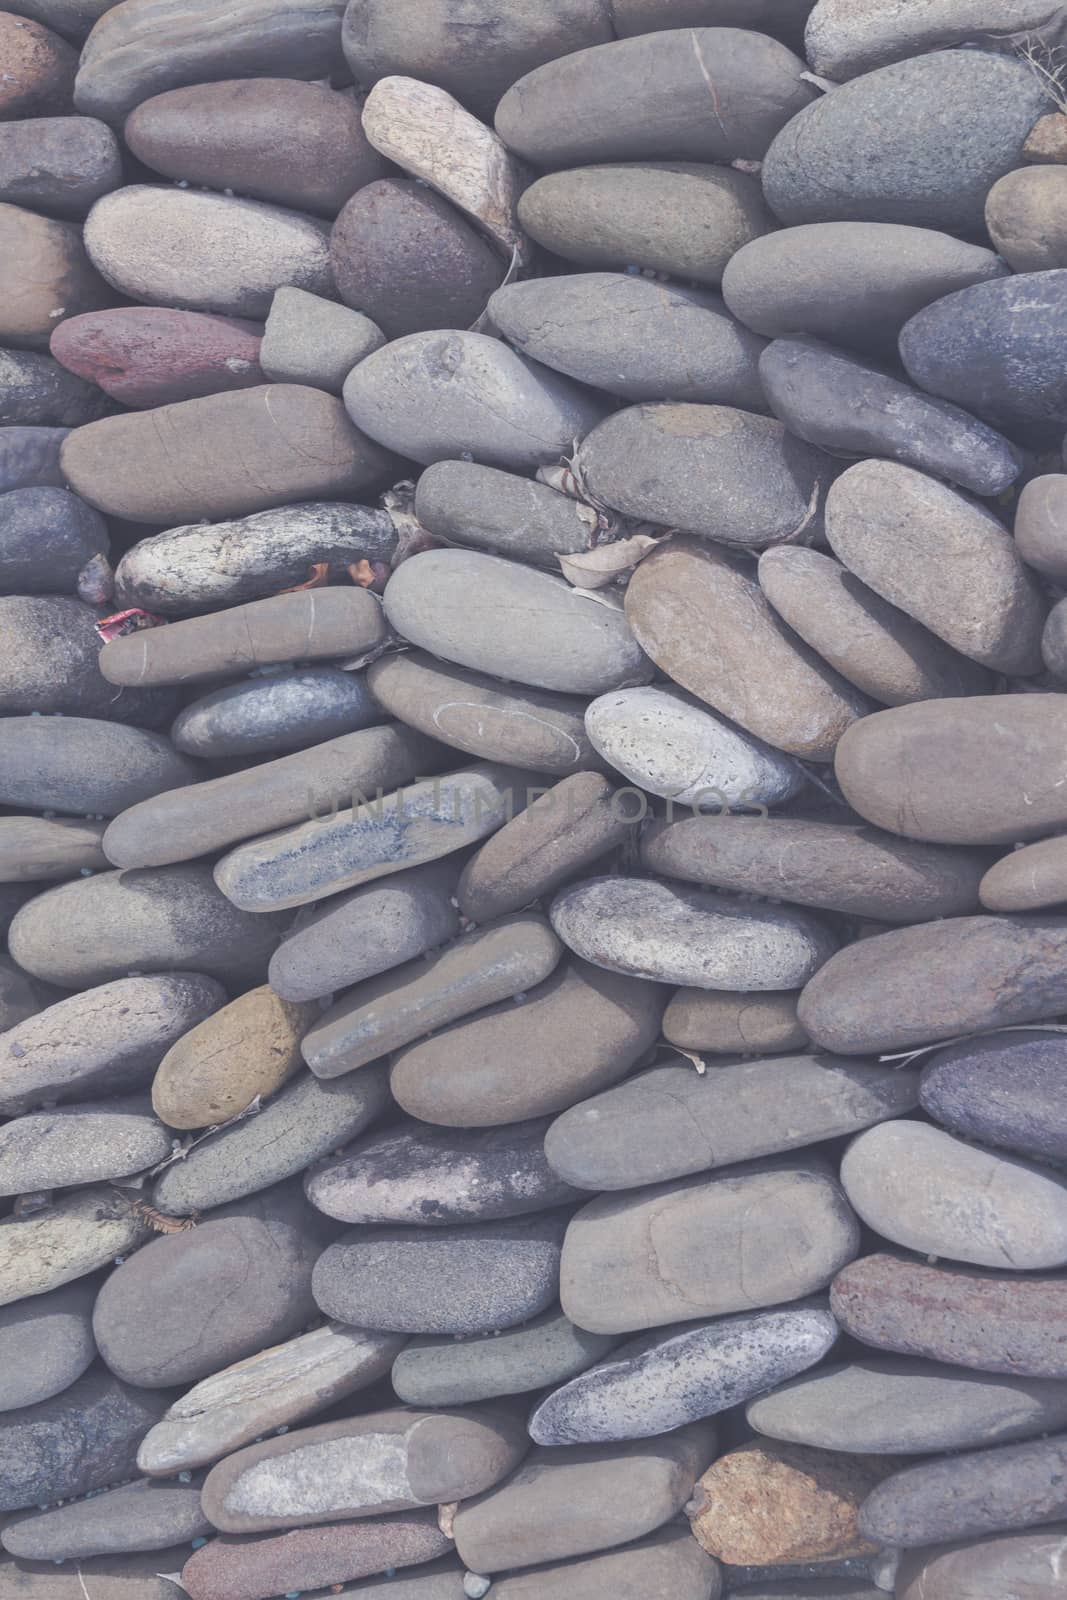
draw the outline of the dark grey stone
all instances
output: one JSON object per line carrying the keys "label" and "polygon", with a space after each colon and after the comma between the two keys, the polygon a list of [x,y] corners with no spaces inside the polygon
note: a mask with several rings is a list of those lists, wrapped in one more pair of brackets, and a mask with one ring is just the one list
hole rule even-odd
{"label": "dark grey stone", "polygon": [[929,1115],[961,1137],[1021,1152],[1034,1158],[1059,1164],[1067,1161],[1067,1036],[1052,1032],[1017,1030],[969,1039],[939,1052],[925,1062],[920,1083],[920,1102]]}
{"label": "dark grey stone", "polygon": [[176,752],[164,735],[95,718],[74,716],[40,716],[32,715],[0,718],[0,803],[30,811],[55,811],[84,816],[114,816],[149,797],[175,787],[195,782],[201,771],[192,761]]}
{"label": "dark grey stone", "polygon": [[583,552],[590,547],[592,532],[588,521],[582,518],[578,501],[534,480],[495,468],[460,460],[444,460],[427,467],[418,478],[414,510],[422,527],[455,543],[557,569],[557,555]]}
{"label": "dark grey stone", "polygon": [[109,551],[109,537],[106,524],[100,514],[75,495],[59,488],[40,486],[10,491],[0,497],[0,584],[6,592],[75,593],[79,573],[92,557]]}
{"label": "dark grey stone", "polygon": [[111,401],[98,387],[72,373],[48,355],[32,351],[0,349],[0,425],[42,426],[75,428],[98,418],[113,409]]}
{"label": "dark grey stone", "polygon": [[0,124],[0,200],[62,218],[83,218],[96,199],[122,183],[122,159],[117,137],[104,122],[88,117],[64,116],[28,118]]}
{"label": "dark grey stone", "polygon": [[175,1481],[156,1483],[144,1479],[8,1524],[0,1537],[4,1550],[24,1560],[60,1562],[67,1559],[164,1549],[202,1537],[215,1531],[200,1507],[200,1485]]}
{"label": "dark grey stone", "polygon": [[364,675],[327,666],[288,669],[235,683],[210,692],[184,708],[172,724],[171,739],[181,752],[206,759],[281,754],[309,746],[384,721],[386,715],[369,691]]}
{"label": "dark grey stone", "polygon": [[510,1394],[520,1394],[567,1381],[609,1352],[617,1341],[613,1337],[590,1333],[572,1324],[557,1306],[516,1327],[468,1340],[428,1335],[413,1337],[393,1362],[391,1381],[396,1392],[407,1404],[435,1406],[458,1404]]}
{"label": "dark grey stone", "polygon": [[43,1402],[69,1388],[86,1370],[97,1355],[90,1319],[98,1285],[93,1280],[78,1280],[47,1293],[14,1302],[0,1309],[0,1366],[4,1374],[3,1392],[0,1396],[0,1414]]}
{"label": "dark grey stone", "polygon": [[0,429],[0,491],[5,493],[19,488],[37,486],[63,487],[66,481],[59,464],[60,448],[71,429],[30,426],[6,426]]}

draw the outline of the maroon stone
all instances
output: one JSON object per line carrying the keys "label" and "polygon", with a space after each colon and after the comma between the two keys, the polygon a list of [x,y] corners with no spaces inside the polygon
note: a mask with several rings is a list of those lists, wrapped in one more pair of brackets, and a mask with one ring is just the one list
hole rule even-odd
{"label": "maroon stone", "polygon": [[263,325],[245,320],[161,307],[135,306],[89,313],[67,319],[53,331],[51,353],[65,367],[102,388],[110,397],[131,408],[148,408],[261,384],[265,381],[257,361]]}

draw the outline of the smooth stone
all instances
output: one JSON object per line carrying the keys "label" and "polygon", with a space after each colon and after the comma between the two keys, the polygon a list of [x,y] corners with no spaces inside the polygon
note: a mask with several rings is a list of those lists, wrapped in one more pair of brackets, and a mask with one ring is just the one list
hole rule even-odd
{"label": "smooth stone", "polygon": [[37,896],[17,913],[8,934],[9,950],[20,966],[38,978],[70,988],[86,988],[128,976],[177,969],[205,968],[230,987],[243,988],[261,979],[281,930],[279,917],[252,917],[234,907],[214,884],[209,865],[185,863],[167,868],[108,872],[62,884]]}
{"label": "smooth stone", "polygon": [[[0,1036],[36,1015],[57,998],[57,992],[31,978],[4,954],[0,954]],[[19,895],[22,886],[2,885],[0,893]],[[33,885],[28,888],[33,893]],[[4,920],[0,913],[0,923]]]}
{"label": "smooth stone", "polygon": [[321,84],[257,73],[246,79],[199,81],[143,100],[125,121],[124,140],[138,160],[173,180],[333,217],[352,193],[388,170],[363,134],[360,103],[352,94],[338,93]]}
{"label": "smooth stone", "polygon": [[[409,1046],[392,1059],[391,1092],[403,1110],[423,1121],[454,1128],[492,1127],[558,1112],[624,1077],[658,1038],[664,995],[659,986],[637,983],[580,962],[567,962],[522,996],[493,1005],[427,1040]],[[536,1073],[528,1070],[529,1061],[536,1060]]]}
{"label": "smooth stone", "polygon": [[109,536],[104,518],[76,496],[60,488],[40,486],[17,489],[0,496],[0,580],[5,590],[17,592],[75,593],[82,569],[95,557],[108,554]]}
{"label": "smooth stone", "polygon": [[[1067,1451],[1067,1435],[1062,1434],[1033,1443],[972,1452],[964,1456],[914,1465],[887,1481],[861,1510],[862,1524],[882,1540],[888,1531],[890,1543],[905,1549],[1005,1530],[1028,1529],[1033,1537],[1033,1525],[1062,1519],[1067,1506],[1063,1485]],[[1032,1593],[1053,1597],[1056,1592],[1043,1584]],[[1048,1575],[1058,1578],[1058,1558]],[[1062,1554],[1062,1537],[1057,1540],[1057,1551]],[[904,1573],[909,1572],[905,1556]]]}
{"label": "smooth stone", "polygon": [[320,1311],[339,1320],[395,1332],[465,1335],[487,1333],[524,1323],[554,1303],[558,1295],[561,1247],[570,1211],[558,1209],[510,1219],[435,1227],[375,1226],[351,1230],[325,1249],[314,1267],[313,1290]]}
{"label": "smooth stone", "polygon": [[121,151],[115,135],[104,123],[89,117],[40,116],[0,125],[0,201],[20,205],[65,219],[82,219],[95,201],[122,183]]}
{"label": "smooth stone", "polygon": [[1061,219],[1067,194],[1067,176],[1062,167],[1052,165],[1021,168],[1000,178],[990,191],[986,201],[986,224],[997,250],[1017,274],[1067,267],[1067,232]]}
{"label": "smooth stone", "polygon": [[555,1307],[516,1327],[465,1340],[429,1335],[417,1336],[408,1342],[392,1364],[391,1383],[402,1400],[411,1405],[444,1406],[525,1393],[565,1382],[609,1352],[616,1340],[579,1329]]}
{"label": "smooth stone", "polygon": [[273,381],[309,384],[340,396],[350,368],[387,342],[384,333],[366,315],[296,287],[284,286],[276,290],[266,322],[259,360],[266,376]]}
{"label": "smooth stone", "polygon": [[[410,650],[381,657],[368,668],[367,686],[385,711],[433,739],[482,760],[500,761],[543,774],[572,773],[596,762],[596,755],[586,735],[584,724],[584,699],[519,685],[441,661],[434,654]],[[510,631],[515,640],[516,606]],[[536,634],[538,618],[528,617]],[[453,619],[446,617],[441,619],[447,628]]]}
{"label": "smooth stone", "polygon": [[535,480],[463,460],[442,460],[428,467],[419,475],[413,509],[421,527],[453,543],[555,569],[559,556],[589,551],[593,533],[588,509],[577,500]]}
{"label": "smooth stone", "polygon": [[196,1227],[154,1239],[112,1272],[100,1289],[94,1312],[94,1335],[105,1364],[119,1377],[154,1390],[191,1382],[301,1331],[316,1315],[311,1290],[312,1266],[326,1236],[294,1185],[282,1185],[219,1209]]}
{"label": "smooth stone", "polygon": [[36,713],[158,725],[174,713],[172,696],[132,686],[117,694],[100,672],[101,639],[96,629],[97,609],[68,596],[0,596],[0,714],[4,718]]}
{"label": "smooth stone", "polygon": [[[265,385],[199,398],[152,410],[107,418],[69,434],[61,452],[61,466],[73,489],[109,515],[163,525],[238,517],[286,503],[333,497],[357,499],[389,473],[391,461],[378,447],[355,430],[337,398],[302,385]],[[322,606],[328,596],[308,594],[293,599]]]}
{"label": "smooth stone", "polygon": [[[727,263],[737,250],[776,226],[766,207],[757,181],[748,174],[691,160],[583,166],[541,177],[524,192],[518,204],[518,218],[529,235],[551,253],[590,268],[615,269],[630,265],[718,288]],[[752,400],[759,399],[759,389],[750,376],[747,388]],[[656,284],[660,297],[667,292]]]}
{"label": "smooth stone", "polygon": [[998,673],[1025,675],[1040,671],[1040,644],[1047,603],[1038,580],[1021,560],[1009,533],[991,512],[940,481],[897,462],[867,460],[850,468],[831,486],[826,505],[826,535],[834,554],[863,582],[960,653]]}
{"label": "smooth stone", "polygon": [[684,1323],[619,1345],[611,1355],[539,1401],[529,1418],[529,1432],[536,1444],[551,1446],[598,1443],[656,1435],[729,1409],[817,1364],[839,1336],[836,1323],[826,1308],[813,1304],[700,1323]]}
{"label": "smooth stone", "polygon": [[165,1406],[165,1398],[125,1384],[104,1369],[93,1369],[60,1395],[25,1409],[6,1413],[0,1423],[0,1510],[10,1510],[50,1503],[80,1495],[133,1475],[136,1447],[143,1433],[158,1420]]}
{"label": "smooth stone", "polygon": [[[394,1569],[394,1575],[370,1578],[361,1582],[358,1594],[374,1594],[378,1600],[467,1600],[464,1584],[465,1569],[452,1554],[433,1562],[421,1562],[415,1567]],[[207,1574],[208,1578],[213,1564],[203,1559],[193,1571],[191,1556],[182,1568],[183,1576],[187,1567],[194,1584]],[[426,1529],[430,1520],[428,1514],[415,1512],[404,1515],[404,1522]],[[228,1591],[217,1595],[205,1589],[203,1600],[249,1600],[248,1596],[231,1595]],[[246,1545],[248,1540],[239,1536],[224,1536],[217,1542],[222,1545]],[[351,1525],[354,1539],[360,1540],[359,1530],[365,1523]],[[66,1596],[55,1595],[54,1600],[81,1600],[80,1595]],[[146,1600],[172,1600],[172,1595],[150,1596]],[[317,1542],[317,1548],[329,1547],[328,1540],[322,1536]],[[390,1546],[396,1550],[396,1534],[390,1532]],[[401,1519],[391,1515],[387,1520],[391,1526]],[[379,1524],[371,1523],[371,1540]],[[179,1563],[185,1559],[186,1550],[179,1552]],[[368,1540],[368,1547],[373,1550],[377,1545]],[[380,1594],[386,1588],[389,1594]]]}
{"label": "smooth stone", "polygon": [[694,808],[729,812],[734,805],[767,807],[794,797],[804,780],[794,761],[722,720],[689,695],[678,689],[653,686],[621,690],[599,696],[588,705],[585,717],[586,730],[598,755],[642,790]]}
{"label": "smooth stone", "polygon": [[867,352],[896,356],[896,338],[905,322],[925,306],[957,290],[1007,274],[1006,264],[992,251],[938,230],[877,221],[836,221],[794,226],[762,235],[733,254],[724,271],[722,290],[727,307],[741,322],[759,334],[773,338],[807,334]]}
{"label": "smooth stone", "polygon": [[1067,152],[1065,137],[1067,133],[1067,120],[1062,112],[1056,110],[1045,114],[1034,125],[1023,147],[1024,158],[1030,162],[1060,164]]}
{"label": "smooth stone", "polygon": [[6,1600],[76,1600],[84,1600],[81,1582],[106,1586],[106,1593],[114,1600],[174,1600],[172,1580],[159,1574],[161,1568],[179,1569],[187,1553],[187,1545],[162,1552],[128,1553],[65,1564],[27,1562],[9,1558],[0,1565],[0,1592]]}
{"label": "smooth stone", "polygon": [[446,330],[410,333],[371,355],[355,367],[344,384],[344,405],[356,426],[385,448],[424,465],[465,452],[481,463],[519,471],[554,463],[603,417],[606,401],[548,369],[529,361],[498,340],[479,333]]}
{"label": "smooth stone", "polygon": [[1052,677],[1061,681],[1067,679],[1067,609],[1060,602],[1053,606],[1046,620],[1041,640],[1041,653],[1044,666]]}
{"label": "smooth stone", "polygon": [[803,985],[832,954],[837,942],[829,928],[800,910],[739,903],[732,898],[655,879],[618,875],[591,878],[557,892],[548,912],[556,934],[579,957],[607,970],[659,982],[736,990],[779,990]]}
{"label": "smooth stone", "polygon": [[1062,1426],[1067,1416],[1067,1385],[1056,1381],[1014,1378],[968,1372],[930,1362],[892,1357],[865,1357],[860,1361],[831,1366],[790,1381],[746,1406],[746,1419],[757,1431],[785,1441],[850,1452],[914,1454],[961,1449],[1016,1439]]}
{"label": "smooth stone", "polygon": [[210,1472],[203,1491],[204,1509],[222,1532],[243,1533],[296,1525],[308,1525],[459,1501],[490,1487],[520,1463],[528,1444],[517,1416],[503,1408],[430,1413],[397,1407],[315,1426],[252,1445],[225,1459]]}
{"label": "smooth stone", "polygon": [[715,1434],[711,1423],[697,1423],[650,1441],[621,1449],[616,1445],[593,1445],[562,1450],[535,1448],[506,1483],[460,1506],[453,1523],[458,1553],[469,1570],[490,1574],[530,1563],[540,1564],[612,1548],[655,1530],[676,1516],[688,1498],[696,1478],[715,1454]]}
{"label": "smooth stone", "polygon": [[[219,777],[165,791],[122,812],[108,827],[103,844],[109,860],[117,867],[155,867],[199,857],[319,814],[319,807],[329,808],[351,800],[353,795],[390,791],[435,763],[436,747],[414,731],[396,723],[365,729]],[[364,591],[357,591],[373,609],[377,603]]]}
{"label": "smooth stone", "polygon": [[76,109],[118,124],[137,104],[167,89],[213,81],[225,74],[256,78],[279,70],[298,78],[320,79],[344,68],[340,48],[341,0],[248,0],[238,12],[213,18],[213,26],[205,29],[203,15],[186,0],[134,0],[122,11],[110,8],[100,20],[83,50],[75,87]]}
{"label": "smooth stone", "polygon": [[372,1384],[386,1373],[405,1342],[402,1337],[327,1324],[251,1356],[204,1379],[173,1403],[142,1440],[137,1455],[138,1469],[151,1475],[164,1476],[210,1464],[262,1436],[292,1424]]}
{"label": "smooth stone", "polygon": [[[767,151],[761,175],[767,202],[784,224],[849,220],[926,226],[982,237],[986,194],[998,178],[1022,163],[1022,148],[1033,124],[1048,107],[1044,86],[1023,60],[979,49],[952,49],[883,66],[810,103],[784,127]],[[906,118],[898,115],[902,103],[909,107]],[[946,104],[954,108],[951,118],[943,115]]]}
{"label": "smooth stone", "polygon": [[10,1026],[0,1037],[0,1106],[5,1114],[17,1114],[49,1100],[64,1100],[127,1092],[146,1086],[169,1047],[225,1003],[225,992],[215,979],[192,972],[165,973],[123,978],[60,1000]]}
{"label": "smooth stone", "polygon": [[870,703],[784,627],[740,558],[703,540],[672,540],[650,554],[635,571],[626,592],[625,615],[640,646],[675,683],[774,748],[810,761],[828,761],[845,730],[867,712]]}
{"label": "smooth stone", "polygon": [[48,819],[34,816],[5,816],[0,817],[0,882],[44,881],[61,880],[107,868],[109,864],[101,846],[105,823],[95,821],[81,821],[71,818]]}
{"label": "smooth stone", "polygon": [[879,0],[817,0],[805,30],[805,46],[813,71],[840,82],[889,63],[931,51],[1007,35],[1035,30],[1043,34],[1051,18],[1041,0],[929,0],[918,12],[910,8],[897,10]]}
{"label": "smooth stone", "polygon": [[869,1346],[977,1370],[1040,1378],[1067,1379],[1067,1276],[1025,1277],[943,1263],[935,1265],[883,1251],[849,1263],[830,1286],[830,1308],[845,1333]]}
{"label": "smooth stone", "polygon": [[1016,505],[1014,532],[1017,548],[1024,561],[1039,572],[1059,583],[1067,576],[1067,474],[1049,473],[1030,479],[1022,488]]}
{"label": "smooth stone", "polygon": [[[87,255],[80,224],[43,217],[30,210],[6,203],[0,205],[0,250],[7,265],[4,306],[0,311],[0,344],[42,351],[47,350],[50,336],[63,316],[72,316],[114,304],[116,296]],[[4,419],[30,425],[46,419],[27,416]],[[89,390],[69,380],[70,393]]]}
{"label": "smooth stone", "polygon": [[0,116],[5,120],[28,117],[38,113],[62,113],[70,110],[78,55],[67,42],[36,21],[27,21],[5,12],[0,17],[0,57],[3,61],[3,83],[0,89]]}
{"label": "smooth stone", "polygon": [[96,21],[115,4],[117,0],[9,0],[8,9],[18,15],[29,17],[45,25],[76,44],[81,44]]}
{"label": "smooth stone", "polygon": [[143,1478],[97,1494],[86,1500],[74,1501],[8,1525],[0,1537],[4,1550],[22,1559],[34,1561],[57,1561],[132,1551],[162,1550],[212,1533],[212,1527],[200,1508],[199,1485],[175,1483],[155,1484]]}
{"label": "smooth stone", "polygon": [[33,426],[4,426],[0,431],[0,492],[36,486],[64,487],[66,481],[59,464],[60,448],[70,429]]}
{"label": "smooth stone", "polygon": [[978,887],[988,860],[986,852],[957,850],[902,840],[867,826],[789,817],[755,817],[724,814],[653,823],[642,836],[640,858],[647,870],[664,876],[742,894],[763,896],[882,922],[908,924],[978,911]]}
{"label": "smooth stone", "polygon": [[160,1120],[176,1129],[199,1128],[227,1122],[261,1097],[275,1095],[300,1067],[300,1041],[315,1015],[314,1008],[289,1004],[266,985],[248,990],[185,1029],[160,1058],[152,1085],[153,1106]]}
{"label": "smooth stone", "polygon": [[169,735],[177,750],[206,760],[280,754],[365,728],[385,719],[364,675],[327,666],[302,668],[285,668],[264,676],[239,681],[211,691],[186,706],[174,721]]}
{"label": "smooth stone", "polygon": [[[756,364],[764,343],[730,316],[719,296],[620,273],[594,272],[516,282],[495,292],[489,302],[489,316],[499,331],[525,354],[577,380],[631,401],[680,400],[762,409],[765,403]],[[618,333],[621,318],[626,324],[628,341],[620,348]]]}
{"label": "smooth stone", "polygon": [[24,1115],[0,1128],[0,1195],[17,1195],[117,1179],[145,1171],[170,1154],[171,1140],[167,1130],[152,1116],[149,1098],[144,1095],[131,1098],[78,1103]]}
{"label": "smooth stone", "polygon": [[390,340],[438,329],[469,329],[483,315],[489,298],[504,276],[504,262],[484,236],[441,195],[412,178],[382,178],[365,186],[346,203],[335,221],[330,240],[331,269],[340,299],[374,323]]}
{"label": "smooth stone", "polygon": [[260,913],[299,906],[365,884],[406,867],[424,865],[463,849],[490,834],[529,799],[529,775],[505,766],[482,764],[424,780],[369,801],[354,795],[350,812],[339,812],[238,846],[216,863],[215,881],[235,906]]}
{"label": "smooth stone", "polygon": [[841,1180],[850,1201],[862,1219],[885,1239],[928,1256],[1017,1271],[1040,1270],[1067,1265],[1067,1179],[1033,1162],[981,1148],[927,1123],[904,1120],[868,1130],[851,1142],[841,1162]]}
{"label": "smooth stone", "polygon": [[600,773],[578,772],[556,784],[492,836],[466,862],[456,891],[461,913],[475,923],[483,923],[542,898],[607,853],[627,843],[648,807],[644,797],[626,789],[618,789]]}
{"label": "smooth stone", "polygon": [[567,1181],[589,1191],[622,1190],[805,1147],[850,1134],[917,1108],[919,1072],[842,1056],[788,1055],[716,1066],[710,1073],[694,1073],[692,1063],[676,1060],[655,1067],[569,1109],[554,1121],[545,1138],[545,1153],[551,1168]]}
{"label": "smooth stone", "polygon": [[0,1414],[45,1401],[69,1388],[88,1369],[97,1354],[91,1326],[91,1314],[96,1291],[95,1283],[75,1282],[26,1301],[19,1301],[0,1310],[0,1358],[5,1374],[5,1388],[0,1404]]}
{"label": "smooth stone", "polygon": [[166,1214],[187,1215],[204,1211],[259,1191],[303,1171],[306,1167],[360,1134],[383,1111],[389,1098],[386,1064],[338,1083],[324,1084],[305,1071],[255,1115],[197,1145],[185,1158],[169,1167],[155,1180],[153,1203]]}
{"label": "smooth stone", "polygon": [[[664,160],[731,162],[736,158],[760,161],[777,132],[813,98],[811,88],[801,80],[802,62],[789,49],[764,35],[737,28],[679,28],[583,49],[533,70],[512,84],[496,108],[496,131],[514,151],[539,167],[573,167],[592,161]],[[715,76],[713,92],[708,92],[713,63]]]}
{"label": "smooth stone", "polygon": [[50,343],[52,354],[69,370],[95,385],[124,406],[145,409],[262,384],[265,377],[258,364],[261,330],[259,323],[192,311],[141,305],[87,313],[61,321]]}
{"label": "smooth stone", "polygon": [[910,319],[900,333],[900,356],[911,379],[930,393],[962,405],[1027,444],[1057,448],[1067,415],[1067,384],[1054,356],[1067,318],[1067,270],[1025,274],[976,285],[936,301]]}
{"label": "smooth stone", "polygon": [[682,1527],[670,1523],[653,1534],[615,1549],[573,1560],[508,1573],[494,1582],[498,1600],[601,1600],[605,1595],[621,1600],[717,1600],[723,1590],[720,1571]]}
{"label": "smooth stone", "polygon": [[1058,1033],[1018,1029],[1006,1034],[974,1038],[936,1053],[925,1061],[920,1088],[920,1102],[926,1113],[960,1137],[1008,1149],[1056,1165],[1067,1164],[1067,1123],[1062,1092],[1067,1063],[1067,1051]]}
{"label": "smooth stone", "polygon": [[199,772],[194,763],[175,751],[164,735],[87,717],[30,715],[0,719],[0,797],[4,805],[51,812],[70,812],[89,816],[113,816],[165,790],[194,781]]}
{"label": "smooth stone", "polygon": [[897,1573],[899,1600],[998,1600],[1013,1590],[1034,1600],[1054,1600],[1067,1525],[1064,1521],[1054,1526],[1025,1529],[1021,1532],[968,1540],[964,1543],[904,1553]]}
{"label": "smooth stone", "polygon": [[815,1043],[825,1049],[864,1054],[907,1049],[986,1029],[1054,1019],[1067,1009],[1067,917],[985,916],[957,918],[896,929],[861,940],[837,952],[807,985],[799,1004],[799,1019]]}
{"label": "smooth stone", "polygon": [[544,919],[534,914],[502,918],[498,923],[382,973],[357,985],[319,1017],[302,1040],[303,1057],[317,1078],[330,1079],[355,1070],[476,1011],[525,992],[547,978],[558,963],[562,948]]}
{"label": "smooth stone", "polygon": [[[321,1211],[344,1222],[366,1224],[447,1225],[495,1220],[521,1215],[585,1198],[551,1169],[544,1151],[547,1117],[498,1129],[466,1131],[430,1127],[410,1120],[364,1138],[332,1160],[309,1169],[304,1181],[307,1198]],[[361,1083],[367,1073],[350,1082]]]}
{"label": "smooth stone", "polygon": [[842,1561],[732,1568],[724,1567],[727,1582],[737,1577],[742,1581],[745,1600],[884,1600],[885,1591],[869,1581],[872,1562],[859,1559],[847,1559]]}
{"label": "smooth stone", "polygon": [[798,991],[754,993],[703,990],[699,988],[680,987],[668,1003],[663,1020],[663,1037],[680,1049],[717,1054],[777,1055],[804,1050],[809,1041],[797,1018]]}
{"label": "smooth stone", "polygon": [[874,700],[891,706],[923,699],[959,696],[987,691],[991,685],[990,673],[977,663],[957,653],[917,621],[882,598],[828,554],[799,546],[781,545],[765,550],[759,558],[758,576],[761,589],[783,621],[834,670]]}
{"label": "smooth stone", "polygon": [[371,882],[312,910],[279,946],[272,959],[268,975],[273,989],[288,1001],[307,1001],[334,994],[337,990],[375,976],[447,943],[459,930],[459,915],[453,903],[458,867],[448,858],[389,875],[385,882]]}
{"label": "smooth stone", "polygon": [[1059,905],[1067,900],[1067,877],[1064,870],[1064,841],[1057,837],[1023,847],[1004,856],[987,870],[980,885],[980,895],[983,906],[992,911],[1031,911]]}
{"label": "smooth stone", "polygon": [[[145,1241],[146,1226],[131,1210],[130,1201],[107,1184],[61,1194],[50,1206],[21,1217],[7,1216],[0,1224],[0,1307],[42,1295],[98,1271]],[[61,1495],[57,1486],[52,1486],[52,1493],[42,1497],[49,1501]],[[0,1509],[10,1508],[3,1503],[3,1491],[0,1487]],[[0,1471],[0,1485],[7,1475]]]}
{"label": "smooth stone", "polygon": [[14,424],[77,427],[95,420],[111,408],[98,389],[69,372],[50,356],[29,350],[8,349],[0,352],[0,425]]}
{"label": "smooth stone", "polygon": [[102,653],[104,676],[113,683],[185,684],[245,673],[267,665],[341,658],[353,651],[360,653],[371,651],[388,637],[379,604],[363,589],[334,587],[316,591],[281,594],[200,617],[180,619],[162,627],[111,640]]}
{"label": "smooth stone", "polygon": [[835,1180],[823,1165],[808,1161],[774,1158],[745,1164],[724,1173],[687,1178],[629,1193],[596,1197],[576,1214],[567,1231],[561,1266],[561,1300],[565,1313],[580,1327],[603,1333],[637,1332],[674,1323],[681,1308],[691,1317],[713,1317],[756,1310],[809,1295],[826,1287],[842,1266],[859,1252],[859,1224]]}

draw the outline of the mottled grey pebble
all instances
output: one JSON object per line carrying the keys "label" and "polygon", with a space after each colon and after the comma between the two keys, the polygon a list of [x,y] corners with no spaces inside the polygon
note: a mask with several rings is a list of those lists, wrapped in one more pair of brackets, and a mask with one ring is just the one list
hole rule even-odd
{"label": "mottled grey pebble", "polygon": [[0,430],[0,493],[25,487],[38,486],[65,487],[65,479],[59,464],[59,450],[70,429],[33,426],[8,426]]}
{"label": "mottled grey pebble", "polygon": [[[883,1543],[906,1547],[934,1545],[946,1540],[977,1537],[1001,1530],[1031,1528],[1031,1537],[1039,1531],[1031,1525],[1067,1517],[1067,1434],[1061,1433],[1046,1439],[972,1452],[910,1467],[886,1480],[861,1508],[861,1527]],[[963,1591],[962,1600],[986,1600],[981,1590]],[[944,1590],[940,1600],[961,1600],[960,1589]],[[1059,1576],[1054,1565],[1040,1573],[1042,1588],[1048,1576]],[[924,1590],[905,1592],[909,1600],[923,1600]],[[987,1591],[988,1600],[998,1600],[1004,1589]],[[1062,1557],[1062,1532],[1056,1540],[1056,1552]],[[904,1574],[912,1570],[905,1557]],[[1044,1591],[1053,1600],[1054,1588]],[[938,1600],[937,1589],[929,1592]]]}
{"label": "mottled grey pebble", "polygon": [[111,403],[101,390],[62,366],[49,355],[29,350],[0,350],[0,425],[75,428],[99,418],[111,409]]}
{"label": "mottled grey pebble", "polygon": [[117,693],[100,671],[101,639],[96,630],[97,610],[68,596],[0,596],[0,714],[4,717],[36,712],[157,726],[169,720],[175,709],[172,695],[132,683]]}
{"label": "mottled grey pebble", "polygon": [[939,1051],[924,1063],[920,1088],[920,1103],[929,1115],[961,1137],[1017,1151],[1041,1161],[1067,1164],[1067,1101],[1063,1092],[1067,1081],[1067,1041],[1061,1033],[1021,1030],[974,1038]]}
{"label": "mottled grey pebble", "polygon": [[1067,475],[1060,473],[1046,473],[1030,479],[1023,487],[1017,501],[1014,525],[1014,534],[1018,550],[1027,564],[1043,574],[1057,581],[1067,578]]}
{"label": "mottled grey pebble", "polygon": [[[1043,37],[1046,27],[1059,28],[1059,19],[1051,17],[1043,0],[928,0],[920,9],[887,7],[883,0],[817,0],[805,30],[805,49],[814,71],[839,83],[891,62],[956,45],[969,44],[1033,29]],[[1049,44],[1059,37],[1054,31]]]}
{"label": "mottled grey pebble", "polygon": [[597,1554],[506,1573],[492,1583],[498,1600],[600,1600],[607,1595],[622,1600],[641,1600],[656,1593],[657,1587],[672,1600],[718,1600],[723,1588],[719,1565],[699,1547],[683,1525],[672,1521],[653,1534]]}
{"label": "mottled grey pebble", "polygon": [[82,218],[98,198],[122,184],[122,163],[119,142],[110,128],[96,118],[64,116],[25,118],[0,125],[0,201],[24,206],[61,218]]}

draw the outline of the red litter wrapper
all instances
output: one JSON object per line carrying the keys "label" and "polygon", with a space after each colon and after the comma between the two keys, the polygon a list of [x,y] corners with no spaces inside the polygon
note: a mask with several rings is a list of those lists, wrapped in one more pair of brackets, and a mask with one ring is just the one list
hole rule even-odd
{"label": "red litter wrapper", "polygon": [[149,628],[164,625],[169,619],[140,608],[131,608],[98,620],[95,624],[96,631],[104,643]]}

